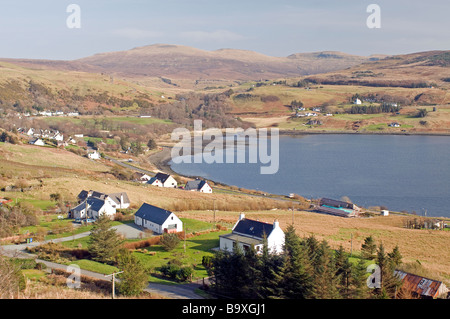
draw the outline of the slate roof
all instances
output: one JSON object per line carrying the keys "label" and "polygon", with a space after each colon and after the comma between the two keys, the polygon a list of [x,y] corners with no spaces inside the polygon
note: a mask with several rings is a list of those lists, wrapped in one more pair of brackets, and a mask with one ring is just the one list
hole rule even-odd
{"label": "slate roof", "polygon": [[185,190],[199,190],[207,183],[203,180],[197,179],[195,180],[189,181],[186,183]]}
{"label": "slate roof", "polygon": [[118,204],[120,204],[120,199],[122,194],[123,198],[123,203],[130,203],[130,201],[126,192],[122,192],[118,193],[112,193],[107,195],[111,198],[112,200]]}
{"label": "slate roof", "polygon": [[233,233],[238,233],[247,236],[263,239],[265,234],[267,238],[273,230],[273,224],[270,224],[245,218],[239,221],[233,230]]}
{"label": "slate roof", "polygon": [[146,203],[143,203],[142,205],[135,214],[135,216],[139,217],[146,220],[150,221],[159,225],[162,225],[172,213],[172,212],[166,210]]}
{"label": "slate roof", "polygon": [[123,202],[126,203],[130,203],[130,201],[126,192],[122,192],[116,193],[106,194],[101,192],[95,191],[89,191],[83,190],[79,193],[78,198],[80,201],[84,201],[88,196],[90,194],[89,198],[92,197],[97,198],[103,200],[105,200],[108,195],[116,204],[120,204],[120,196],[123,195]]}
{"label": "slate roof", "polygon": [[165,182],[170,176],[169,174],[161,173],[157,173],[155,176],[155,178],[159,180],[163,183],[165,183]]}
{"label": "slate roof", "polygon": [[[97,198],[93,197],[89,197],[87,198],[88,210],[99,212],[102,207],[104,206],[105,202],[104,200]],[[86,200],[71,210],[78,212],[79,212],[85,209],[86,205]]]}

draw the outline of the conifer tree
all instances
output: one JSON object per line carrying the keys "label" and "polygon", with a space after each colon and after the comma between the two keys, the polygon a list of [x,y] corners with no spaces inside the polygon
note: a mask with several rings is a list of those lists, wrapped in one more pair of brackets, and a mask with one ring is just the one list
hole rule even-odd
{"label": "conifer tree", "polygon": [[362,243],[361,252],[362,258],[370,260],[371,259],[373,259],[376,251],[376,245],[374,240],[372,236],[368,236],[370,237],[366,237],[363,244]]}
{"label": "conifer tree", "polygon": [[307,254],[305,245],[302,245],[300,239],[296,233],[293,225],[289,225],[286,230],[285,235],[285,242],[284,253],[285,255],[283,271],[285,274],[283,284],[284,292],[284,296],[289,299],[303,299],[308,297],[311,287],[310,266],[305,254]]}
{"label": "conifer tree", "polygon": [[331,250],[329,247],[327,242],[324,239],[320,244],[314,262],[314,268],[313,283],[312,292],[311,296],[316,299],[337,299],[341,297],[338,290],[339,279],[340,279],[336,272],[335,260]]}
{"label": "conifer tree", "polygon": [[137,296],[147,287],[148,283],[148,275],[146,269],[140,260],[136,257],[129,251],[126,249],[121,249],[121,250],[117,257],[117,264],[119,269],[123,270],[123,272],[117,276],[121,279],[118,285],[118,290],[122,295],[129,296]]}
{"label": "conifer tree", "polygon": [[259,266],[260,286],[258,292],[258,297],[262,299],[279,299],[283,297],[283,287],[282,285],[284,277],[284,273],[282,270],[282,266],[284,263],[284,257],[272,254],[269,253],[267,242],[267,238],[265,236],[263,239],[263,247],[261,256],[259,259]]}
{"label": "conifer tree", "polygon": [[398,245],[396,245],[391,253],[388,253],[388,257],[394,268],[395,268],[401,264],[402,262],[402,256],[399,249]]}
{"label": "conifer tree", "polygon": [[377,264],[380,268],[381,278],[380,282],[382,287],[377,291],[378,297],[383,299],[390,298],[396,298],[397,291],[401,284],[400,280],[396,277],[394,273],[395,269],[395,265],[389,258],[386,254],[384,248],[382,242],[378,247],[376,260]]}
{"label": "conifer tree", "polygon": [[351,287],[352,285],[351,294],[351,299],[367,299],[371,298],[372,294],[368,287],[367,282],[368,275],[367,271],[367,267],[365,262],[363,259],[359,259],[358,263],[355,264],[352,269],[351,280]]}
{"label": "conifer tree", "polygon": [[347,255],[344,250],[341,244],[339,248],[335,253],[336,274],[340,277],[340,283],[339,287],[340,293],[343,298],[350,298],[350,284],[351,278],[352,266]]}
{"label": "conifer tree", "polygon": [[99,262],[111,264],[115,263],[115,258],[123,242],[119,237],[115,229],[111,229],[111,220],[107,216],[103,215],[98,218],[93,227],[91,231],[90,238],[88,244],[89,253],[92,255],[92,259]]}

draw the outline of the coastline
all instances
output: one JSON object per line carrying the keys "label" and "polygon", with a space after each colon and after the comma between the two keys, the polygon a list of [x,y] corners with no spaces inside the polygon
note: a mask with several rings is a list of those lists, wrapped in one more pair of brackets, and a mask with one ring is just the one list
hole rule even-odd
{"label": "coastline", "polygon": [[[165,145],[167,146],[160,146],[161,150],[158,152],[149,156],[148,159],[157,169],[168,174],[177,175],[182,178],[188,179],[203,178],[202,176],[193,176],[180,173],[177,172],[172,169],[170,164],[171,158],[171,151],[173,147]],[[367,135],[413,135],[422,136],[420,135],[429,136],[450,136],[450,134],[420,133],[418,134],[415,133],[399,132],[395,134],[384,132],[383,133],[379,132],[374,133],[368,132],[344,132],[340,131],[326,132],[323,131],[319,132],[315,132],[283,131],[280,130],[279,135],[282,136],[309,135],[324,135],[328,134],[333,135],[343,134],[348,135],[348,134]],[[239,185],[229,185],[222,182],[218,182],[213,180],[214,179],[209,179],[210,181],[215,183],[215,184],[227,187],[239,187]],[[439,216],[433,216],[436,218],[442,218],[448,220],[450,217]],[[406,215],[417,216],[411,213],[410,213]],[[272,194],[275,196],[279,196],[281,195]]]}
{"label": "coastline", "polygon": [[321,134],[325,135],[329,134],[336,135],[342,134],[355,135],[396,135],[419,136],[450,136],[450,132],[447,133],[443,132],[407,132],[409,131],[403,132],[384,132],[372,131],[374,132],[366,131],[329,131],[325,130],[319,131],[313,131],[291,130],[279,130],[279,136],[306,135],[316,135]]}

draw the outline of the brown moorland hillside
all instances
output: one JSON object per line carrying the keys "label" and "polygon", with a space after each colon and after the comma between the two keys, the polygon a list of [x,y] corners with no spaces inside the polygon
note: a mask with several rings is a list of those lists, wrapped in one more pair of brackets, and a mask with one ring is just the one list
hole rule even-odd
{"label": "brown moorland hillside", "polygon": [[367,61],[347,69],[313,76],[308,78],[309,80],[324,84],[359,85],[378,87],[402,87],[411,88],[436,86],[450,88],[450,51],[427,51],[401,55],[389,56],[376,61]]}

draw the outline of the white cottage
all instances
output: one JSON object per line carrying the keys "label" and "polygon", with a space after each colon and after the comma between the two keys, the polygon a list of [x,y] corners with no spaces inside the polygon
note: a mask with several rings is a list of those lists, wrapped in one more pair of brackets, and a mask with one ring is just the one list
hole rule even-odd
{"label": "white cottage", "polygon": [[212,193],[212,189],[210,185],[206,181],[198,179],[190,181],[189,181],[186,183],[185,190],[192,191],[196,191],[204,193]]}
{"label": "white cottage", "polygon": [[96,160],[101,158],[100,152],[99,154],[98,152],[94,150],[93,152],[89,152],[87,155],[89,159],[94,159]]}
{"label": "white cottage", "polygon": [[83,219],[87,218],[96,219],[103,215],[105,215],[111,218],[116,214],[116,207],[112,206],[110,201],[91,196],[82,202],[77,206],[71,210],[71,217],[77,219]]}
{"label": "white cottage", "polygon": [[146,203],[144,203],[134,215],[134,221],[136,225],[141,226],[159,234],[166,233],[172,233],[181,232],[183,228],[181,220],[173,213],[169,211],[163,209]]}
{"label": "white cottage", "polygon": [[150,179],[147,183],[153,186],[163,187],[167,187],[176,188],[177,186],[177,182],[171,175],[163,173],[157,173],[155,176]]}
{"label": "white cottage", "polygon": [[245,214],[241,214],[238,221],[234,226],[230,234],[220,236],[220,250],[231,252],[238,247],[244,251],[244,252],[254,247],[257,253],[262,253],[264,242],[264,237],[266,238],[268,250],[271,253],[278,254],[282,252],[285,241],[285,235],[282,229],[281,229],[277,220],[272,224],[262,222],[245,218]]}

